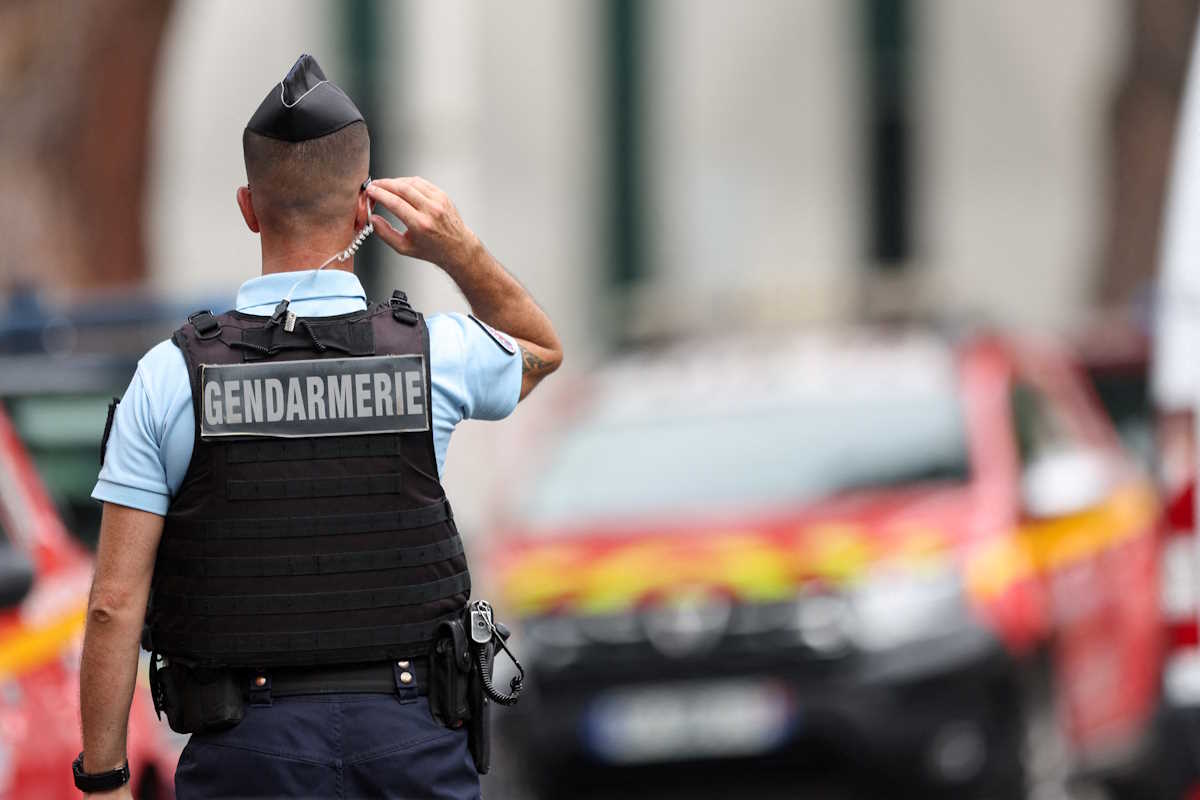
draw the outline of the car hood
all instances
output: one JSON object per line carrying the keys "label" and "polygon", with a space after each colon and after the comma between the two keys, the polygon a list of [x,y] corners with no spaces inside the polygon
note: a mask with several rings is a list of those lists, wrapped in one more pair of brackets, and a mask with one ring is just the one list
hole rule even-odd
{"label": "car hood", "polygon": [[523,616],[550,612],[609,613],[637,607],[675,594],[703,589],[746,602],[767,602],[788,598],[803,586],[839,586],[859,581],[876,570],[945,568],[956,564],[978,530],[995,524],[982,516],[980,499],[970,487],[961,485],[931,485],[898,490],[850,493],[799,508],[781,511],[627,524],[593,525],[504,536],[489,558],[489,575],[507,611]]}

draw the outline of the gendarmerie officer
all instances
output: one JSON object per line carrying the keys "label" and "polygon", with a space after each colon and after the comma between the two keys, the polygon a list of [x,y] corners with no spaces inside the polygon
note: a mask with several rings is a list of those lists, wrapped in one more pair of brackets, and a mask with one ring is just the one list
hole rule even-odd
{"label": "gendarmerie officer", "polygon": [[[147,353],[111,420],[95,496],[105,507],[84,643],[81,683],[84,750],[74,767],[77,785],[96,796],[128,796],[124,738],[141,643],[152,652],[152,691],[175,729],[193,732],[175,773],[178,797],[356,797],[473,798],[479,795],[477,728],[467,696],[482,678],[471,666],[492,645],[484,606],[467,611],[470,582],[459,536],[439,480],[450,433],[463,418],[501,419],[561,360],[561,348],[549,319],[467,228],[444,192],[420,177],[368,180],[369,140],[362,114],[309,56],[302,56],[254,113],[242,138],[249,184],[236,194],[246,224],[261,240],[262,275],[243,284],[232,312],[195,314],[170,339]],[[353,253],[372,229],[397,252],[437,264],[459,285],[475,314],[421,316],[398,291],[386,303],[368,304],[353,270]],[[371,212],[374,203],[397,215],[404,232]]]}

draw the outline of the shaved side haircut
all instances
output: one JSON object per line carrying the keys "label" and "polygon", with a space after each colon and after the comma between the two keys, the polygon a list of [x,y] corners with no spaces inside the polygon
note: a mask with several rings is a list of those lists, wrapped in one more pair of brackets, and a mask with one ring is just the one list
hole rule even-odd
{"label": "shaved side haircut", "polygon": [[282,232],[299,231],[336,224],[352,214],[361,184],[368,177],[370,140],[366,125],[359,120],[323,137],[297,142],[283,141],[245,130],[243,135],[244,160],[255,213],[263,225]]}

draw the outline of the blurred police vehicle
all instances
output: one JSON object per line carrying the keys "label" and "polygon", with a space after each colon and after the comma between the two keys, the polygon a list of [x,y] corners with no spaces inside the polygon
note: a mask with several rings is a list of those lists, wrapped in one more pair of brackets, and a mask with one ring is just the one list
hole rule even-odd
{"label": "blurred police vehicle", "polygon": [[786,788],[808,771],[842,775],[847,790],[869,797],[1069,797],[1068,784],[1133,774],[1142,763],[1156,701],[1161,657],[1156,588],[1158,503],[1152,486],[1123,445],[1077,365],[1055,345],[985,336],[954,343],[924,333],[893,329],[862,329],[767,338],[729,336],[625,358],[594,374],[586,388],[587,405],[571,420],[488,562],[508,616],[518,616],[531,693],[504,733],[544,797],[573,796],[582,786],[648,786],[660,776],[672,786],[743,792],[756,781]]}

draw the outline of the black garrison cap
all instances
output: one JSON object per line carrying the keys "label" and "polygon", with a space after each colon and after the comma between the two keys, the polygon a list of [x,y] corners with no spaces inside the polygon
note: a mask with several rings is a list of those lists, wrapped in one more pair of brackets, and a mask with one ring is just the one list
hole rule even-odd
{"label": "black garrison cap", "polygon": [[294,142],[318,138],[332,133],[350,124],[364,119],[361,112],[340,87],[328,80],[315,59],[307,54],[302,54],[281,82],[270,90],[247,124],[247,130],[275,139]]}

